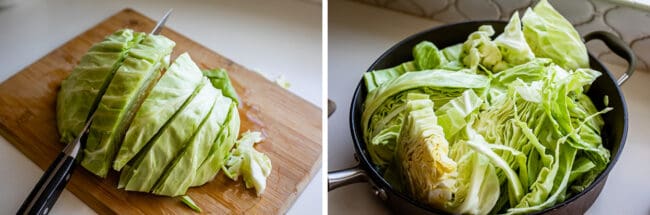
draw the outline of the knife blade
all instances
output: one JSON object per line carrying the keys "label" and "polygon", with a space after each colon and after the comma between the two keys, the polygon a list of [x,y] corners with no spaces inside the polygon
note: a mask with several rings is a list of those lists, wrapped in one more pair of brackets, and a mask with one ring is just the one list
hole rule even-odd
{"label": "knife blade", "polygon": [[164,27],[165,24],[168,18],[172,12],[173,10],[173,8],[171,8],[167,10],[167,11],[163,16],[157,23],[156,25],[152,30],[150,34],[157,35],[161,32]]}
{"label": "knife blade", "polygon": [[[65,147],[41,177],[21,206],[16,214],[48,214],[58,199],[61,193],[67,184],[74,169],[74,164],[81,148],[81,140],[85,137],[94,118],[95,114],[94,112],[87,120],[82,131],[79,134],[76,139],[69,143]],[[172,11],[170,8],[161,19],[157,23],[150,34],[157,35],[162,31],[166,22]]]}

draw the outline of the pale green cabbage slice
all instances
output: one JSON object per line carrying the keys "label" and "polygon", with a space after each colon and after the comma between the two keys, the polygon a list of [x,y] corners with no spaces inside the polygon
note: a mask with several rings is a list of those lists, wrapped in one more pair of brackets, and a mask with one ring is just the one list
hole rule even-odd
{"label": "pale green cabbage slice", "polygon": [[140,104],[159,76],[162,69],[168,66],[165,59],[169,56],[175,43],[164,36],[154,35],[147,35],[140,43],[131,48],[122,64],[114,74],[110,83],[103,94],[95,112],[95,116],[89,130],[81,164],[91,172],[101,177],[105,177],[110,167],[128,126]]}
{"label": "pale green cabbage slice", "polygon": [[364,79],[367,92],[369,92],[373,90],[387,81],[394,79],[407,72],[416,71],[418,70],[414,62],[413,61],[409,61],[394,67],[386,69],[372,71],[364,74]]}
{"label": "pale green cabbage slice", "polygon": [[201,213],[202,211],[202,210],[189,196],[185,195],[184,195],[180,197],[180,200],[186,205],[196,212]]}
{"label": "pale green cabbage slice", "polygon": [[526,41],[523,33],[521,30],[521,23],[519,17],[519,13],[515,12],[512,16],[509,22],[505,27],[503,33],[497,37],[494,41],[499,48],[502,55],[504,61],[511,66],[519,65],[527,62],[535,58],[535,56]]}
{"label": "pale green cabbage slice", "polygon": [[127,29],[116,31],[116,32],[108,36],[102,41],[93,45],[85,55],[81,59],[79,63],[68,77],[62,81],[60,90],[57,96],[57,125],[59,133],[61,137],[60,142],[68,143],[76,138],[83,128],[87,119],[94,110],[101,96],[110,82],[114,73],[122,63],[129,49],[140,42],[144,34]]}
{"label": "pale green cabbage slice", "polygon": [[585,45],[580,36],[569,21],[567,20],[550,5],[547,0],[541,0],[531,11],[530,7],[525,13],[522,18],[523,28],[523,32],[527,42],[536,56],[541,57],[550,58],[557,64],[565,69],[572,70],[579,68],[589,68],[589,59]]}
{"label": "pale green cabbage slice", "polygon": [[234,147],[240,127],[240,119],[236,103],[233,102],[230,107],[223,126],[209,151],[208,155],[202,162],[196,172],[191,186],[200,186],[212,180],[218,173],[220,169],[222,169],[231,150]]}
{"label": "pale green cabbage slice", "polygon": [[158,181],[152,192],[159,195],[174,196],[183,195],[191,185],[193,181],[197,171],[202,163],[209,154],[210,149],[215,143],[214,141],[220,132],[225,121],[230,107],[233,102],[230,98],[223,96],[218,96],[207,117],[204,119],[199,128],[194,134],[187,146],[179,152],[174,160],[168,166],[164,173]]}
{"label": "pale green cabbage slice", "polygon": [[459,214],[488,214],[492,209],[498,200],[501,193],[500,182],[494,167],[486,157],[474,151],[463,141],[457,141],[451,145],[449,156],[457,163],[457,169],[458,173],[457,180],[455,185],[456,189],[453,200],[446,203],[444,209],[452,213]]}
{"label": "pale green cabbage slice", "polygon": [[127,131],[113,164],[113,169],[119,171],[145,146],[172,116],[186,104],[191,95],[196,92],[203,78],[203,76],[200,70],[187,53],[182,53],[168,69],[149,94],[137,112]]}
{"label": "pale green cabbage slice", "polygon": [[459,97],[453,99],[435,111],[438,118],[438,124],[444,129],[445,136],[448,140],[452,140],[454,136],[466,126],[468,116],[473,113],[483,104],[483,101],[473,90],[469,89],[463,92]]}

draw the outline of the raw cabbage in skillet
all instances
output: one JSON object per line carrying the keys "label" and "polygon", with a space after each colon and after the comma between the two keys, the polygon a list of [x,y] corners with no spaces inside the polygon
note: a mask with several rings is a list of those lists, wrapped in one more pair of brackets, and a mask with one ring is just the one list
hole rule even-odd
{"label": "raw cabbage in skillet", "polygon": [[[543,0],[533,9],[529,9],[521,20],[515,13],[502,33],[493,40],[494,32],[491,26],[482,26],[468,37],[464,43],[439,50],[433,43],[424,41],[413,48],[414,60],[393,68],[368,72],[364,77],[368,92],[361,121],[367,148],[373,163],[384,173],[384,177],[397,189],[407,193],[415,199],[451,213],[476,214],[500,213],[523,214],[544,210],[584,190],[605,168],[610,160],[610,153],[602,144],[601,133],[604,123],[601,116],[612,108],[597,109],[585,92],[601,73],[588,68],[586,49],[575,29],[555,11],[547,1]],[[435,86],[445,82],[444,87]]]}

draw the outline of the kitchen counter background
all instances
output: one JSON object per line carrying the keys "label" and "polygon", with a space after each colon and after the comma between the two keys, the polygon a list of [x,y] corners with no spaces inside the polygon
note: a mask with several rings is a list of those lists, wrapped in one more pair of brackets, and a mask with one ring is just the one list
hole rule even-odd
{"label": "kitchen counter background", "polygon": [[[328,171],[350,167],[355,164],[354,153],[348,120],[350,103],[355,88],[369,65],[391,46],[410,35],[441,24],[440,22],[350,1],[333,0],[329,2],[329,47],[328,51],[329,67],[328,97],[336,102],[338,108],[328,121]],[[587,214],[650,214],[650,186],[647,181],[650,176],[650,155],[649,133],[647,129],[650,125],[650,91],[648,87],[650,75],[647,71],[637,71],[622,87],[627,104],[630,123],[627,140],[622,156],[610,174],[604,190]],[[361,183],[342,187],[328,193],[328,209],[330,214],[390,214],[387,209],[378,198],[374,196],[370,184]],[[615,65],[607,64],[608,68],[617,75],[625,68]]]}
{"label": "kitchen counter background", "polygon": [[[230,59],[248,68],[260,71],[272,80],[282,75],[291,83],[290,91],[319,107],[321,106],[322,61],[321,2],[312,0],[238,1],[234,0],[163,1],[146,0],[132,1],[39,0],[0,0],[0,6],[7,2],[13,3],[12,7],[0,8],[0,81],[3,81],[22,69],[72,38],[126,7],[132,8],[155,20],[159,19],[168,8],[174,9],[167,26]],[[0,138],[0,207],[0,214],[13,214],[36,183],[43,171],[3,138]],[[314,211],[320,211],[322,207],[322,175],[319,170],[289,211],[289,214],[308,214]],[[53,209],[52,214],[93,214],[94,212],[66,189]]]}
{"label": "kitchen counter background", "polygon": [[[581,35],[597,30],[607,31],[618,36],[628,43],[637,55],[638,60],[637,69],[649,70],[648,62],[650,62],[650,29],[641,27],[646,26],[650,18],[650,0],[548,0],[552,5],[571,22]],[[516,10],[522,16],[527,8],[536,5],[538,0],[440,0],[432,1],[407,0],[354,0],[379,7],[402,12],[408,14],[445,23],[451,23],[472,20],[508,20]],[[586,47],[602,61],[623,65],[624,61],[620,59],[601,43],[591,43]]]}

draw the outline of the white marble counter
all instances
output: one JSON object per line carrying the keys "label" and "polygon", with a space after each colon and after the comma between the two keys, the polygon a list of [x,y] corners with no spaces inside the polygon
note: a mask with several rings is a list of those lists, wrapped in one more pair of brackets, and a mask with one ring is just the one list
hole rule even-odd
{"label": "white marble counter", "polygon": [[[318,1],[294,0],[258,1],[159,1],[149,0],[127,1],[43,0],[2,0],[13,5],[7,8],[0,8],[0,81],[3,81],[33,62],[87,29],[124,8],[130,7],[154,19],[159,19],[167,8],[174,8],[174,12],[167,24],[171,28],[246,67],[260,71],[273,78],[282,75],[292,84],[289,90],[317,106],[321,106],[321,5]],[[0,214],[13,214],[40,177],[43,171],[3,138],[0,139]],[[322,181],[320,171],[312,180],[290,210],[288,214],[305,214],[321,210],[322,190]],[[94,212],[66,189],[53,209],[52,214],[91,214]]]}
{"label": "white marble counter", "polygon": [[[407,36],[440,24],[439,22],[349,1],[331,0],[329,4],[329,72],[328,97],[337,103],[338,110],[329,118],[328,127],[328,171],[351,167],[355,162],[353,156],[354,151],[348,123],[350,102],[356,85],[369,65],[391,46]],[[627,101],[630,121],[626,145],[621,158],[611,172],[606,185],[600,196],[587,214],[648,214],[650,210],[650,186],[647,181],[650,176],[650,156],[647,155],[650,150],[650,133],[646,131],[650,124],[650,91],[647,86],[650,81],[650,72],[638,71],[623,87],[624,95]],[[329,192],[328,201],[328,209],[330,214],[389,214],[388,209],[372,193],[370,185],[362,183],[345,187]],[[607,65],[611,71],[618,72],[624,70],[619,66]]]}

